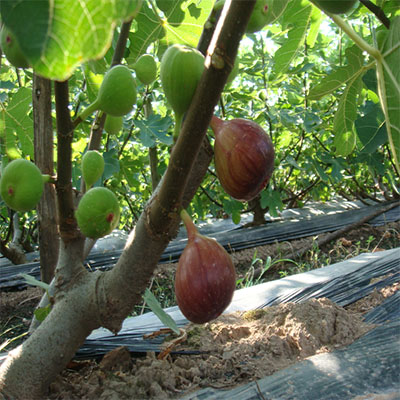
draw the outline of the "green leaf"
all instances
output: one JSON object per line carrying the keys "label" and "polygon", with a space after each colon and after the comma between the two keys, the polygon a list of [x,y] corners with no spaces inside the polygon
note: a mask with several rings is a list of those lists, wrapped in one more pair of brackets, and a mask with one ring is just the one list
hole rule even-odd
{"label": "green leaf", "polygon": [[213,4],[212,0],[189,1],[177,0],[168,12],[165,18],[157,14],[149,4],[144,3],[136,19],[137,25],[137,30],[130,34],[129,56],[127,57],[128,65],[132,66],[136,61],[140,55],[144,54],[152,43],[159,40],[164,48],[175,43],[180,43],[189,45],[194,47],[197,46],[204,24],[212,8]]}
{"label": "green leaf", "polygon": [[362,78],[363,82],[367,89],[377,93],[377,80],[376,71],[373,69],[369,69],[363,76]]}
{"label": "green leaf", "polygon": [[120,168],[117,151],[116,149],[112,149],[108,151],[103,153],[103,157],[105,162],[104,172],[103,175],[102,180],[105,180],[113,176],[114,174],[119,172]]}
{"label": "green leaf", "polygon": [[173,122],[171,118],[167,116],[163,117],[157,114],[151,114],[147,120],[135,120],[134,123],[136,127],[140,129],[140,134],[139,136],[142,144],[147,147],[152,147],[156,144],[157,140],[167,145],[171,145],[173,142],[172,136],[168,134],[168,130]]}
{"label": "green leaf", "polygon": [[44,307],[36,308],[38,309],[34,310],[34,315],[36,319],[40,322],[43,322],[46,317],[47,317],[51,310],[51,304],[49,304]]}
{"label": "green leaf", "polygon": [[286,10],[285,15],[285,19],[291,27],[287,35],[287,38],[282,46],[276,51],[274,59],[275,59],[275,70],[282,74],[286,72],[294,58],[295,58],[304,42],[311,17],[312,11],[311,3],[304,0],[294,0],[289,3],[289,6]]}
{"label": "green leaf", "polygon": [[241,219],[241,212],[243,208],[243,203],[231,198],[227,199],[224,199],[223,204],[224,211],[228,214],[231,215],[232,220],[234,224],[239,224]]}
{"label": "green leaf", "polygon": [[317,7],[313,7],[311,16],[310,25],[309,31],[308,31],[306,40],[307,44],[309,47],[313,47],[317,39],[320,29],[321,22],[323,21],[323,15]]}
{"label": "green leaf", "polygon": [[346,156],[352,152],[356,143],[356,135],[354,131],[354,122],[357,116],[357,100],[362,88],[362,80],[360,76],[356,76],[354,80],[348,83],[341,97],[337,111],[334,118],[334,124],[333,128],[335,136],[334,143],[336,147],[336,155]]}
{"label": "green leaf", "polygon": [[104,55],[110,46],[116,23],[132,14],[137,4],[137,0],[51,0],[16,0],[12,1],[2,1],[0,12],[3,21],[15,34],[23,52],[36,72],[49,79],[64,80],[70,76],[78,65],[85,61],[98,58]]}
{"label": "green leaf", "polygon": [[122,172],[125,179],[126,179],[131,190],[140,193],[140,182],[137,177],[138,175],[138,167],[140,167],[140,163],[137,159],[132,160],[128,158],[121,160],[121,172]]}
{"label": "green leaf", "polygon": [[50,285],[44,282],[38,280],[33,277],[32,276],[27,274],[22,273],[18,275],[20,276],[25,280],[27,284],[33,286],[40,287],[43,289],[48,290],[50,287]]}
{"label": "green leaf", "polygon": [[160,320],[163,324],[172,330],[175,334],[180,334],[180,331],[176,323],[171,316],[164,311],[156,298],[150,290],[146,288],[143,298],[144,300],[153,312]]}
{"label": "green leaf", "polygon": [[7,107],[4,111],[4,130],[1,135],[4,135],[7,155],[11,158],[18,158],[22,156],[28,156],[32,159],[34,155],[33,136],[33,122],[29,115],[31,109],[32,93],[30,89],[23,87],[14,93]]}
{"label": "green leaf", "polygon": [[355,121],[355,126],[358,137],[362,145],[360,151],[368,153],[373,153],[382,145],[387,142],[387,133],[384,117],[381,108],[376,104],[370,102],[367,112]]}
{"label": "green leaf", "polygon": [[336,147],[336,151],[335,153],[336,155],[347,156],[353,151],[356,144],[356,135],[354,131],[350,130],[350,131],[343,132],[339,132],[339,133],[335,135],[334,142],[334,146]]}
{"label": "green leaf", "polygon": [[264,209],[268,207],[268,208],[270,216],[277,217],[279,216],[278,211],[279,209],[279,211],[283,210],[284,206],[282,201],[281,198],[280,192],[276,190],[272,190],[272,189],[273,188],[269,187],[267,189],[261,192],[260,206]]}
{"label": "green leaf", "polygon": [[311,160],[312,164],[314,167],[319,177],[325,182],[329,182],[329,177],[321,165],[320,161],[314,157],[312,157]]}
{"label": "green leaf", "polygon": [[364,58],[361,49],[357,46],[354,45],[346,50],[346,55],[348,62],[347,66],[339,67],[333,72],[328,75],[318,84],[311,88],[308,97],[311,100],[318,100],[342,87],[347,83],[352,81],[364,72],[362,69]]}
{"label": "green leaf", "polygon": [[382,108],[385,115],[387,132],[390,146],[397,170],[400,174],[400,82],[400,70],[399,66],[400,54],[400,16],[398,16],[391,21],[389,33],[384,43],[382,50],[383,57],[382,62],[378,60],[377,71],[378,76],[379,94]]}
{"label": "green leaf", "polygon": [[[196,47],[202,32],[204,23],[205,23],[211,11],[214,4],[214,0],[202,0],[198,1],[183,2],[180,10],[175,6],[175,11],[168,16],[167,23],[165,26],[166,32],[165,41],[167,45],[174,43],[183,43],[191,46]],[[180,12],[183,11],[184,15]]]}
{"label": "green leaf", "polygon": [[136,18],[137,29],[134,33],[130,33],[129,38],[130,43],[129,50],[129,55],[127,58],[128,65],[131,66],[135,63],[139,56],[147,52],[148,47],[154,42],[165,36],[165,31],[163,27],[163,22],[146,1],[143,5],[140,12]]}

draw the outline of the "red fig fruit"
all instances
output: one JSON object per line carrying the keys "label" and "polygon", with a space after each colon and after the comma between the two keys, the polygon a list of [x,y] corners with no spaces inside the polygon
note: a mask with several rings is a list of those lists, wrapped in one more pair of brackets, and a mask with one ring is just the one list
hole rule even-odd
{"label": "red fig fruit", "polygon": [[268,134],[256,123],[252,121],[244,119],[236,119],[224,121],[213,115],[210,125],[215,135],[214,154],[216,172],[222,186],[227,193],[234,198],[240,201],[248,201],[254,198],[267,184],[271,177],[274,167],[274,150],[272,142]]}
{"label": "red fig fruit", "polygon": [[218,317],[227,307],[231,302],[235,288],[236,280],[236,276],[234,266],[230,256],[222,246],[214,239],[203,236],[197,230],[190,217],[185,210],[182,210],[181,217],[186,227],[188,235],[188,242],[179,260],[175,280],[175,293],[178,306],[185,317],[190,321],[200,324],[208,322]]}

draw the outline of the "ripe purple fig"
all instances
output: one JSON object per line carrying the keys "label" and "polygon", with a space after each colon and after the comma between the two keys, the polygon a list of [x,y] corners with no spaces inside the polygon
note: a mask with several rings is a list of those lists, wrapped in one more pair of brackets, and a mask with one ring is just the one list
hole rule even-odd
{"label": "ripe purple fig", "polygon": [[264,189],[271,177],[274,167],[274,150],[272,142],[268,134],[256,123],[252,121],[244,119],[236,119],[224,121],[213,115],[210,125],[215,135],[214,154],[216,172],[220,182],[225,191],[236,200],[243,201],[248,201],[252,199]]}
{"label": "ripe purple fig", "polygon": [[236,276],[234,266],[231,258],[224,248],[214,239],[203,236],[197,230],[190,217],[185,210],[182,210],[181,217],[186,227],[188,238],[187,244],[179,260],[175,280],[175,293],[178,305],[183,314],[188,320],[198,324],[202,324],[210,321],[218,317],[228,306],[232,299],[235,288],[236,280]]}

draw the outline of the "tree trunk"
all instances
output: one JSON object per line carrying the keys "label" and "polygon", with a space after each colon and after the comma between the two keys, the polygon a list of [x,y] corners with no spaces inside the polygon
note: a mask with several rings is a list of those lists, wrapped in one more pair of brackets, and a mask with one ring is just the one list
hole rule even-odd
{"label": "tree trunk", "polygon": [[261,207],[261,196],[257,195],[255,198],[249,201],[249,206],[253,214],[253,220],[252,225],[258,226],[266,223],[265,214],[266,210]]}
{"label": "tree trunk", "polygon": [[[51,109],[51,81],[34,74],[33,79],[33,93],[32,97],[33,103],[34,135],[34,142],[35,162],[43,174],[47,174],[52,175],[54,167],[53,162],[53,131]],[[55,188],[53,184],[46,183],[44,187],[43,195],[37,207],[37,211],[39,231],[39,239],[41,274],[41,280],[49,284],[54,275],[54,270],[58,260],[59,242],[59,237],[57,221],[56,198]]]}
{"label": "tree trunk", "polygon": [[[256,0],[232,1],[224,21],[215,39],[209,47],[205,71],[202,76],[176,143],[172,152],[168,168],[142,214],[134,230],[130,235],[123,253],[114,268],[110,271],[89,273],[82,267],[83,242],[75,235],[69,209],[72,202],[69,195],[62,199],[63,191],[67,189],[67,171],[63,171],[62,184],[57,192],[59,201],[65,205],[60,208],[60,227],[62,242],[56,273],[56,291],[53,308],[48,317],[24,344],[14,350],[0,368],[0,390],[12,398],[29,399],[40,398],[51,381],[61,372],[91,331],[101,325],[117,334],[123,321],[141,297],[167,244],[176,234],[179,223],[179,212],[193,196],[187,188],[193,189],[191,177],[198,177],[200,169],[205,172],[208,167],[197,163],[201,154],[204,160],[210,159],[206,155],[205,137],[209,122],[234,62],[239,44]],[[62,98],[56,103],[57,117],[60,112],[60,126],[63,118],[68,123],[65,113],[67,84],[56,85],[56,93]],[[59,143],[70,141],[69,126],[60,128]]]}
{"label": "tree trunk", "polygon": [[10,352],[8,357],[0,367],[0,394],[4,394],[6,399],[40,399],[43,395],[60,370],[60,365],[64,368],[93,329],[99,326],[96,298],[96,284],[99,274],[86,271],[81,263],[81,243],[70,242],[67,246],[61,247],[60,261],[57,268],[63,269],[63,263],[72,264],[81,272],[75,276],[74,281],[65,285],[63,279],[57,279],[53,309],[43,322],[29,338],[20,346]]}

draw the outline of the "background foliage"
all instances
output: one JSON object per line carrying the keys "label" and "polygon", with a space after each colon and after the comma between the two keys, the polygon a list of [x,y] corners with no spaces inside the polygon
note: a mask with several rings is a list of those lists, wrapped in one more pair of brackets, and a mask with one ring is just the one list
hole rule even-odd
{"label": "background foliage", "polygon": [[[361,49],[338,22],[334,21],[306,0],[281,0],[270,3],[277,19],[263,30],[245,37],[239,51],[239,73],[225,89],[216,113],[227,119],[245,118],[254,120],[270,134],[276,149],[276,168],[271,182],[254,203],[241,203],[231,198],[221,189],[212,164],[191,205],[194,220],[210,217],[230,217],[239,224],[242,212],[260,210],[275,217],[286,207],[300,207],[310,200],[326,201],[337,195],[352,199],[389,199],[399,196],[399,172],[396,167],[400,153],[400,73],[397,65],[400,55],[400,15],[398,1],[380,0],[375,1],[392,23],[389,31],[362,3],[343,18],[360,38],[373,49],[381,48],[383,56],[381,63]],[[49,1],[19,1],[1,3],[1,16],[11,23],[31,64],[37,72],[51,79],[69,79],[71,111],[74,116],[94,100],[103,76],[110,66],[120,22],[134,13],[137,1],[87,1],[84,14],[80,2],[55,0],[50,8]],[[173,115],[157,79],[152,85],[145,86],[138,81],[138,103],[133,112],[125,117],[122,131],[117,136],[104,131],[101,146],[106,165],[102,179],[96,185],[106,185],[118,195],[122,209],[121,229],[131,229],[154,189],[149,157],[156,157],[157,177],[161,177],[167,167],[172,143]],[[141,10],[134,21],[125,52],[125,62],[131,68],[141,54],[150,53],[159,61],[168,44],[183,43],[195,46],[213,6],[213,0],[189,1],[144,1]],[[32,85],[32,69],[14,69],[3,56],[0,71],[0,130],[2,165],[17,157],[33,159]],[[94,115],[75,129],[73,144],[73,185],[79,190],[81,183],[80,161],[88,142]],[[35,245],[35,212],[20,215],[19,223],[28,239]],[[12,236],[11,212],[1,202],[2,242],[6,243]],[[24,38],[23,28],[35,21],[35,40]],[[387,104],[380,102],[379,95],[383,90]],[[71,30],[69,35],[60,34],[67,28]],[[67,14],[60,4],[69,5]],[[383,81],[376,78],[380,68]],[[103,12],[98,15],[99,3]]]}

